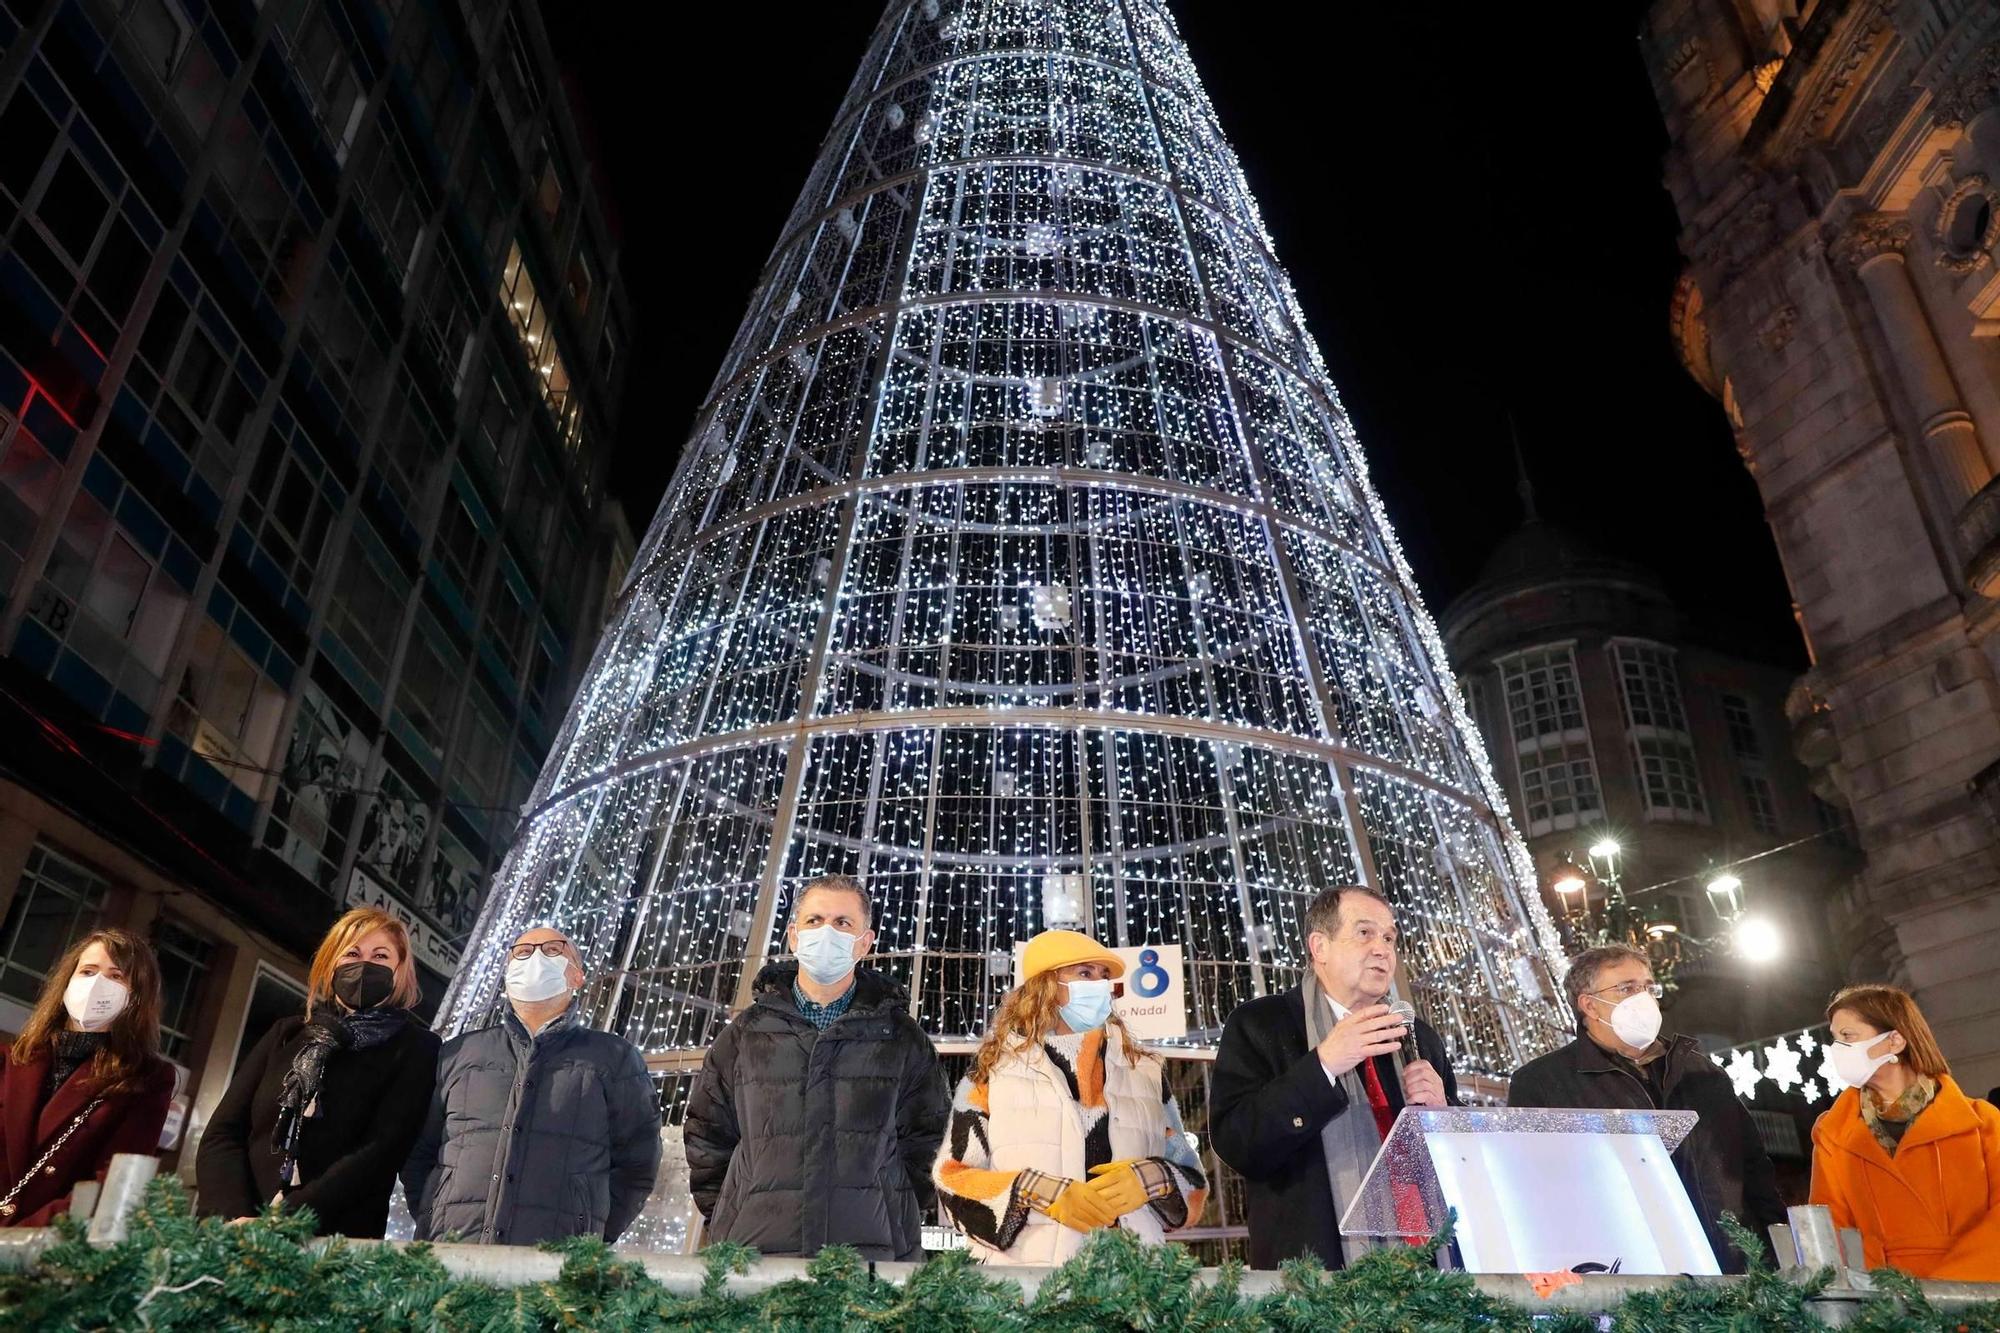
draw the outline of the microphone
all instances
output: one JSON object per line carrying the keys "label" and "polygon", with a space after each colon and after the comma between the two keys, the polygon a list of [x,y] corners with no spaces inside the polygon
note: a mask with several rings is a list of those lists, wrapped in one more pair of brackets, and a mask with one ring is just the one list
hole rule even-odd
{"label": "microphone", "polygon": [[1399,1080],[1405,1064],[1416,1062],[1420,1057],[1416,1044],[1416,1010],[1408,1001],[1398,998],[1389,1003],[1390,1014],[1401,1021],[1405,1029],[1400,1048],[1391,1058]]}

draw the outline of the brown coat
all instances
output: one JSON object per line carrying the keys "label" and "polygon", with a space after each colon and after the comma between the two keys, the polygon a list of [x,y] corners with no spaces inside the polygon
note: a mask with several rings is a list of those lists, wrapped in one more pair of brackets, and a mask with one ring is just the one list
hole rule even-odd
{"label": "brown coat", "polygon": [[[114,1155],[121,1153],[155,1154],[176,1081],[171,1064],[159,1059],[135,1090],[108,1096],[16,1198],[14,1216],[0,1221],[0,1226],[45,1226],[69,1209],[71,1189],[79,1182],[103,1178]],[[99,1092],[91,1061],[87,1061],[44,1100],[43,1088],[49,1073],[50,1053],[46,1048],[37,1059],[20,1065],[11,1061],[11,1046],[0,1046],[0,1197],[4,1195]]]}
{"label": "brown coat", "polygon": [[1869,1267],[1889,1266],[1919,1278],[2000,1281],[2000,1109],[1968,1099],[1950,1077],[1941,1077],[1935,1099],[1908,1127],[1893,1159],[1885,1153],[1861,1116],[1858,1090],[1846,1089],[1814,1125],[1811,1203],[1829,1206],[1836,1225],[1860,1230]]}

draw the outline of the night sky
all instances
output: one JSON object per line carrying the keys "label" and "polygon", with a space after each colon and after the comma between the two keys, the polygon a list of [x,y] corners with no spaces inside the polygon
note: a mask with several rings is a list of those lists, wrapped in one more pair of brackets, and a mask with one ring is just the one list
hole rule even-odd
{"label": "night sky", "polygon": [[[1638,53],[1643,0],[1592,0],[1530,19],[1518,7],[1340,3],[1303,18],[1304,6],[1182,0],[1175,12],[1361,438],[1396,529],[1434,611],[1471,584],[1490,549],[1521,522],[1507,422],[1516,422],[1543,517],[1661,573],[1700,637],[1723,649],[1802,667],[1783,579],[1755,492],[1719,407],[1681,370],[1667,331],[1678,223],[1659,176],[1666,140]],[[567,2],[544,7],[559,61],[590,125],[598,176],[623,231],[623,272],[639,322],[612,482],[642,532],[881,10],[873,0],[704,7],[701,33],[685,30],[676,8]]]}

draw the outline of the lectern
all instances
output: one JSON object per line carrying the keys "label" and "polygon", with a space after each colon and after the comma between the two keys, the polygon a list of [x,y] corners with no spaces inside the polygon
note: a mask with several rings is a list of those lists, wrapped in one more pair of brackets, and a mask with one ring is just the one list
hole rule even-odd
{"label": "lectern", "polygon": [[1492,1273],[1553,1272],[1588,1264],[1628,1274],[1717,1274],[1720,1268],[1670,1156],[1699,1120],[1693,1111],[1662,1111],[1407,1107],[1402,1110],[1341,1221],[1342,1235],[1378,1237],[1428,1237],[1441,1229],[1450,1208],[1458,1213],[1455,1234],[1467,1271]]}

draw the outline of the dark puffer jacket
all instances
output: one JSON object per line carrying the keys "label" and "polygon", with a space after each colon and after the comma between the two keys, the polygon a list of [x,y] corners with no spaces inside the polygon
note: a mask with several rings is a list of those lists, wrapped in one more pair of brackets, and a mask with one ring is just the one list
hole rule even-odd
{"label": "dark puffer jacket", "polygon": [[1693,1110],[1700,1121],[1671,1157],[1724,1273],[1744,1273],[1747,1260],[1729,1241],[1716,1220],[1724,1211],[1734,1215],[1759,1237],[1767,1237],[1770,1224],[1786,1220],[1785,1206],[1776,1186],[1775,1171],[1749,1112],[1735,1094],[1732,1083],[1690,1037],[1672,1036],[1662,1057],[1662,1097],[1658,1099],[1627,1062],[1614,1057],[1585,1036],[1518,1069],[1510,1081],[1510,1107]]}
{"label": "dark puffer jacket", "polygon": [[639,1214],[655,1182],[661,1154],[659,1104],[642,1056],[632,1044],[614,1035],[578,1025],[574,1004],[531,1037],[510,1006],[498,1025],[461,1035],[443,1046],[429,1115],[401,1175],[419,1240],[458,1232],[469,1242],[526,1245],[580,1234],[615,1241]]}
{"label": "dark puffer jacket", "polygon": [[946,1129],[950,1101],[932,1043],[909,1015],[907,994],[894,980],[858,967],[852,1005],[822,1033],[798,1012],[792,995],[798,964],[767,964],[755,982],[755,1000],[719,1034],[692,1092],[684,1126],[692,1196],[708,1225],[707,1239],[737,1241],[774,1255],[812,1255],[828,1244],[850,1245],[872,1260],[921,1258],[921,1215],[932,1199],[931,1166]]}

